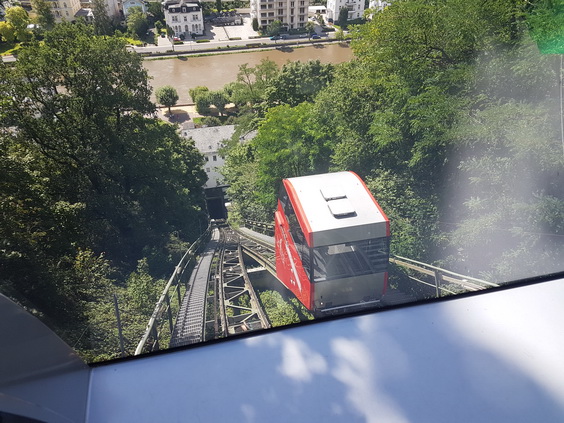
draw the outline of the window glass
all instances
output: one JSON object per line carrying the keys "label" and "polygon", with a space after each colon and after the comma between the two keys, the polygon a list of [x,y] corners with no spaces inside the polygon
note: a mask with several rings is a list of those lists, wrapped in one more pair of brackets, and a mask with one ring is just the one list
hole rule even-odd
{"label": "window glass", "polygon": [[[263,327],[254,318],[259,303],[274,326],[327,317],[331,313],[381,310],[399,302],[415,302],[484,290],[564,272],[564,10],[561,1],[490,0],[485,2],[410,0],[379,2],[368,12],[363,1],[335,7],[333,2],[308,22],[306,1],[290,1],[288,22],[275,20],[282,9],[278,0],[249,5],[258,21],[220,28],[209,19],[232,19],[232,12],[209,13],[214,4],[204,5],[206,19],[199,25],[200,9],[163,10],[165,18],[148,19],[130,8],[125,23],[131,36],[126,37],[106,22],[61,22],[38,32],[26,29],[32,22],[24,9],[1,35],[0,101],[0,290],[52,327],[88,361],[100,361],[246,333]],[[351,171],[373,197],[386,230],[346,231],[348,219],[361,218],[363,203],[347,198],[355,212],[327,216],[327,203],[311,212],[306,206],[314,194],[293,205],[281,180]],[[251,287],[234,295],[220,270],[246,265]],[[249,235],[250,229],[258,238],[241,242],[243,264],[229,262],[238,250],[203,261],[221,243]],[[172,45],[166,35],[165,20],[178,34],[190,19],[194,42]],[[187,308],[202,311],[199,332],[186,335]],[[290,229],[284,232],[272,224],[279,204]],[[201,293],[191,296],[197,269],[205,269]],[[56,21],[71,13],[54,1]],[[201,304],[187,307],[185,300],[204,298]],[[302,45],[291,48],[280,38]]]}

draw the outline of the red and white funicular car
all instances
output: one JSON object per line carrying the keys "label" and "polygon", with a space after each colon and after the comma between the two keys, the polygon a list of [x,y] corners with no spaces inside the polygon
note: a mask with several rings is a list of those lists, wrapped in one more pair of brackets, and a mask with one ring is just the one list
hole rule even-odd
{"label": "red and white funicular car", "polygon": [[380,300],[387,286],[390,228],[388,219],[360,177],[352,172],[340,172],[284,179],[281,187],[275,219],[276,269],[278,277],[308,309],[320,312],[332,312],[358,306],[373,304]]}

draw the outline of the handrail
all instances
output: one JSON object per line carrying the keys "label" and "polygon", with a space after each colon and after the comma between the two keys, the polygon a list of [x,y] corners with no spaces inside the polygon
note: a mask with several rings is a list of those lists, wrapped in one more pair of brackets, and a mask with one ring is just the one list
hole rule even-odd
{"label": "handrail", "polygon": [[[210,236],[211,230],[211,222],[205,231],[187,250],[175,268],[157,303],[148,323],[144,334],[135,351],[134,355],[138,355],[142,353],[149,338],[152,334],[156,338],[155,342],[158,349],[158,339],[159,335],[157,325],[158,321],[166,310],[167,306],[170,315],[170,304],[169,291],[172,286],[177,286],[180,281],[185,270],[190,263],[201,246],[203,240]],[[172,323],[170,330],[172,334]],[[179,303],[181,300],[179,293]]]}
{"label": "handrail", "polygon": [[490,282],[460,274],[425,263],[414,260],[400,256],[396,255],[390,255],[390,259],[396,258],[406,262],[410,263],[439,272],[442,274],[446,274],[451,275],[458,278],[483,284],[492,287],[498,287],[499,285],[495,283]]}
{"label": "handrail", "polygon": [[256,221],[248,219],[244,219],[245,226],[249,225],[254,228],[259,228],[263,230],[263,233],[266,232],[265,234],[268,235],[273,235],[274,233],[274,224],[272,223],[268,223]]}

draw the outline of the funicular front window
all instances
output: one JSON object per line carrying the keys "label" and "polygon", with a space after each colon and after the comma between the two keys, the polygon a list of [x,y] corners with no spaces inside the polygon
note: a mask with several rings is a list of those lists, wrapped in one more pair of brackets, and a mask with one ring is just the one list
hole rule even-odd
{"label": "funicular front window", "polygon": [[314,248],[312,256],[313,258],[313,280],[316,282],[384,272],[387,268],[389,253],[389,238],[378,238],[374,239],[339,244]]}

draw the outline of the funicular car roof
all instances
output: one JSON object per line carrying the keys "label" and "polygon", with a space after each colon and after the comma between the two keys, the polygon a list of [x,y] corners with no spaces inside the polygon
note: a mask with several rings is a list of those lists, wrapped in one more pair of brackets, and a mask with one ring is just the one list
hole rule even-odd
{"label": "funicular car roof", "polygon": [[298,220],[310,247],[315,247],[353,241],[382,237],[389,235],[389,221],[360,178],[354,172],[338,172],[332,173],[292,178],[285,180],[285,185],[295,210]]}

